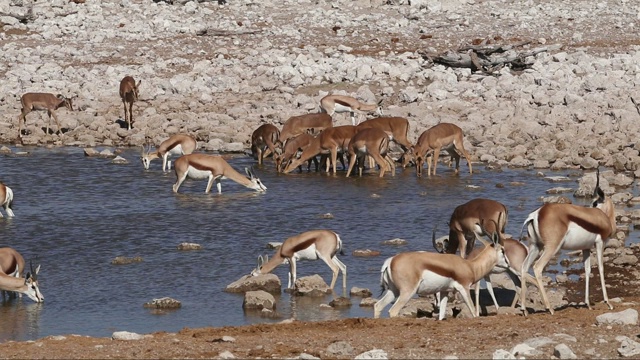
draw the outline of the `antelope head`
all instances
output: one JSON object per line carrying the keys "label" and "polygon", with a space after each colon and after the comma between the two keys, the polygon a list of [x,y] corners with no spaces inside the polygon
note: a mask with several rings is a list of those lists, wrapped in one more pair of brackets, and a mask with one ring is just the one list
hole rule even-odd
{"label": "antelope head", "polygon": [[26,291],[24,292],[29,298],[38,303],[44,302],[44,298],[39,289],[38,284],[37,273],[38,275],[40,268],[39,264],[34,270],[32,262],[30,262],[31,271],[26,274],[25,279],[25,283]]}
{"label": "antelope head", "polygon": [[436,238],[437,226],[433,228],[432,237],[432,244],[435,250],[440,253],[444,253],[446,252],[449,245],[449,238],[448,236],[444,236],[437,239]]}
{"label": "antelope head", "polygon": [[149,145],[149,147],[146,153],[143,145],[141,145],[141,161],[145,169],[148,170],[150,166],[151,159],[149,155],[151,152],[151,145]]}
{"label": "antelope head", "polygon": [[251,183],[248,187],[249,188],[257,191],[262,192],[267,190],[267,187],[262,183],[260,179],[255,176],[255,174],[251,168],[246,167],[245,170],[246,174]]}
{"label": "antelope head", "polygon": [[68,110],[73,111],[72,98],[68,98],[61,94],[57,94],[56,96],[60,101],[60,102],[56,108],[57,109],[58,109],[62,107],[66,107]]}
{"label": "antelope head", "polygon": [[250,275],[253,276],[258,276],[262,274],[261,270],[263,265],[269,261],[267,260],[269,260],[267,255],[264,256],[264,258],[261,254],[258,258],[257,263],[257,267],[252,271]]}

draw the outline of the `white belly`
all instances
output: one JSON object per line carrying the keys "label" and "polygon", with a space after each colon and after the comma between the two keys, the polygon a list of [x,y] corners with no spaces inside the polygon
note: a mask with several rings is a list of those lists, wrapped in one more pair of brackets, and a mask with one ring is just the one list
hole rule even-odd
{"label": "white belly", "polygon": [[297,252],[293,255],[296,260],[315,260],[319,259],[316,251],[316,247],[314,243],[312,245],[305,249],[301,250]]}
{"label": "white belly", "polygon": [[173,148],[167,151],[167,157],[169,157],[173,155],[177,156],[180,155],[184,155],[182,147],[179,143],[179,145],[177,145]]}
{"label": "white belly", "polygon": [[453,284],[456,281],[448,277],[444,277],[438,274],[428,270],[424,270],[422,274],[422,281],[418,288],[418,293],[425,294],[432,294],[436,293],[440,291],[449,291],[454,290]]}
{"label": "white belly", "polygon": [[208,170],[199,170],[191,166],[188,167],[187,176],[189,178],[199,180],[204,179],[208,179],[211,175],[212,177],[212,172]]}
{"label": "white belly", "polygon": [[562,249],[569,250],[575,250],[588,249],[594,247],[595,243],[599,236],[586,230],[575,223],[570,222],[562,244]]}
{"label": "white belly", "polygon": [[338,113],[347,112],[351,112],[353,108],[339,104],[336,103],[334,107],[334,111]]}

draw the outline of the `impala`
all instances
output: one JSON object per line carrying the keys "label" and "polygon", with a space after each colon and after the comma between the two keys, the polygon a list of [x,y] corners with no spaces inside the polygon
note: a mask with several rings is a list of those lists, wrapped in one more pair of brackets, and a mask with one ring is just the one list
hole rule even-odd
{"label": "impala", "polygon": [[369,119],[357,125],[358,130],[369,128],[377,128],[386,132],[391,140],[397,143],[405,151],[412,147],[412,144],[408,141],[407,137],[409,129],[409,123],[406,118],[398,117],[380,117]]}
{"label": "impala", "polygon": [[270,260],[261,256],[258,259],[258,266],[250,275],[255,276],[269,273],[286,260],[289,264],[288,289],[294,289],[296,280],[296,262],[299,260],[323,260],[331,269],[333,274],[330,287],[333,291],[340,270],[342,273],[343,285],[343,289],[346,289],[346,267],[337,257],[337,253],[342,251],[342,240],[338,234],[329,230],[311,230],[289,238],[284,241]]}
{"label": "impala", "polygon": [[275,154],[275,144],[278,140],[280,135],[280,131],[275,125],[269,124],[263,124],[256,129],[252,134],[251,139],[251,149],[254,156],[257,154],[258,164],[262,165],[264,158],[273,153]]}
{"label": "impala", "polygon": [[456,163],[456,175],[459,171],[460,153],[464,156],[468,163],[470,175],[472,172],[472,165],[467,152],[464,148],[463,141],[463,134],[461,128],[451,123],[441,123],[424,131],[420,136],[415,146],[406,151],[403,158],[403,167],[407,165],[413,157],[416,163],[417,177],[421,176],[425,157],[427,158],[428,176],[431,176],[431,167],[433,161],[433,174],[436,175],[436,171],[439,155],[442,148],[446,149]]}
{"label": "impala", "polygon": [[392,176],[395,176],[395,165],[392,159],[388,156],[389,144],[389,137],[386,132],[376,128],[367,128],[357,132],[350,141],[348,150],[350,158],[349,163],[349,167],[346,176],[348,178],[357,160],[358,164],[359,176],[362,176],[362,170],[364,166],[364,162],[366,155],[371,156],[380,167],[380,172],[379,177],[383,177],[387,167],[391,172]]}
{"label": "impala", "polygon": [[308,114],[290,117],[284,124],[280,133],[278,143],[283,144],[288,140],[301,134],[306,133],[317,134],[325,129],[333,126],[332,119],[328,114],[320,113],[315,114]]}
{"label": "impala", "polygon": [[382,116],[382,110],[379,104],[365,104],[350,96],[340,95],[327,95],[321,99],[320,103],[321,109],[332,117],[336,113],[349,112],[353,126],[357,125],[355,118],[355,113],[364,114],[376,111],[376,114]]}
{"label": "impala", "polygon": [[133,77],[129,76],[125,76],[120,82],[119,93],[121,99],[123,103],[125,116],[125,120],[129,131],[133,127],[132,108],[134,102],[138,101],[139,93],[139,88],[141,80],[136,83]]}
{"label": "impala", "polygon": [[599,185],[599,168],[596,173],[596,186],[593,193],[594,201],[591,207],[583,207],[571,204],[547,203],[530,214],[522,225],[527,228],[529,236],[528,244],[529,252],[522,266],[521,275],[522,288],[521,295],[521,304],[524,314],[527,314],[525,303],[526,291],[526,280],[523,275],[527,274],[532,262],[535,277],[546,307],[552,315],[554,311],[550,305],[542,280],[542,272],[552,257],[562,249],[569,250],[582,250],[585,273],[585,302],[590,310],[589,295],[589,281],[591,270],[590,251],[595,245],[599,273],[604,301],[610,309],[614,308],[609,302],[605,283],[603,263],[603,250],[606,242],[616,228],[614,206],[610,198],[606,197]]}
{"label": "impala", "polygon": [[21,277],[24,270],[24,258],[15,250],[8,247],[0,248],[0,290],[7,291],[16,292],[21,294],[25,294],[35,302],[43,302],[44,298],[40,292],[38,285],[37,276],[41,267],[39,265],[35,270],[31,266],[31,272],[28,272],[24,278]]}
{"label": "impala", "polygon": [[396,317],[404,306],[416,293],[427,294],[439,294],[441,299],[439,306],[439,320],[444,320],[448,298],[448,292],[453,290],[460,293],[472,316],[476,317],[476,312],[470,296],[470,286],[484,277],[498,264],[502,266],[508,266],[503,247],[500,242],[500,238],[495,232],[492,236],[492,243],[485,246],[481,253],[475,259],[467,260],[452,254],[440,254],[421,251],[401,253],[385,260],[381,270],[381,285],[385,294],[374,306],[374,317],[378,318],[382,310],[395,299],[398,298],[389,311],[389,317]]}
{"label": "impala", "polygon": [[[163,164],[162,169],[164,173],[167,170],[168,158],[173,155],[187,155],[193,153],[197,147],[197,142],[192,136],[184,134],[176,134],[171,136],[166,140],[162,142],[158,148],[153,153],[149,149],[145,154],[144,147],[142,149],[141,160],[145,169],[148,170],[152,160],[159,158],[163,158]],[[170,170],[170,161],[168,167]]]}
{"label": "impala", "polygon": [[[276,166],[276,170],[281,173],[284,169],[294,157],[308,147],[314,139],[314,137],[307,133],[303,133],[287,141],[283,149],[275,148],[274,159]],[[308,160],[307,170],[309,170],[312,161],[315,162],[316,171],[318,171],[318,161],[316,157],[313,157]],[[297,168],[301,171],[301,165]]]}
{"label": "impala", "polygon": [[22,129],[26,121],[26,115],[33,111],[47,111],[48,117],[49,119],[46,128],[46,134],[48,135],[52,117],[54,118],[58,127],[58,132],[61,136],[63,135],[60,123],[54,111],[65,106],[68,110],[73,111],[72,100],[60,94],[56,95],[49,93],[25,93],[21,98],[22,109],[18,119],[19,125],[19,138],[22,138]]}
{"label": "impala", "polygon": [[173,186],[173,190],[176,194],[180,186],[187,177],[194,179],[208,179],[208,183],[206,188],[205,193],[209,193],[213,183],[215,181],[218,193],[221,193],[221,179],[228,178],[248,188],[261,192],[266,191],[267,188],[262,183],[249,168],[245,168],[248,177],[244,176],[231,167],[222,157],[213,155],[201,154],[189,154],[176,159],[174,168],[177,180]]}
{"label": "impala", "polygon": [[[15,215],[11,208],[13,201],[13,193],[12,189],[5,185],[0,182],[0,205],[4,208],[6,212],[8,217],[14,217]],[[3,217],[1,212],[0,217]]]}
{"label": "impala", "polygon": [[343,153],[348,150],[349,143],[351,139],[357,131],[355,126],[347,125],[343,126],[333,127],[325,129],[317,138],[315,138],[311,143],[302,153],[298,159],[295,159],[285,168],[284,172],[287,173],[296,168],[306,161],[319,154],[330,154],[333,167],[333,174],[336,174],[336,163],[338,153]]}

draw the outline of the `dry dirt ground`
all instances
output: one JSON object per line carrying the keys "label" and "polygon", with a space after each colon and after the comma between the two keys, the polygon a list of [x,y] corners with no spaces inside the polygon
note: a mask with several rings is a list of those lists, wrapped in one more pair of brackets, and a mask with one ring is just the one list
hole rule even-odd
{"label": "dry dirt ground", "polygon": [[[429,318],[410,319],[406,318],[382,319],[360,318],[319,322],[286,322],[278,324],[261,324],[248,326],[192,329],[186,328],[177,333],[157,332],[140,340],[122,341],[73,335],[50,337],[28,342],[8,342],[0,345],[0,358],[76,358],[80,359],[131,358],[216,358],[227,350],[237,358],[291,358],[306,354],[324,358],[350,358],[373,349],[382,349],[392,358],[443,358],[447,356],[462,358],[490,358],[497,349],[510,350],[516,345],[536,337],[549,337],[557,342],[539,348],[541,354],[527,357],[528,359],[553,357],[554,346],[561,342],[567,344],[579,358],[617,358],[620,344],[615,338],[621,335],[636,340],[640,337],[639,326],[596,325],[595,317],[610,311],[603,302],[597,274],[591,281],[591,294],[592,310],[572,305],[584,300],[584,280],[568,284],[567,299],[570,305],[556,310],[554,315],[543,311],[526,316],[511,314],[491,315],[473,319],[451,318],[440,322]],[[616,299],[613,303],[616,312],[640,307],[639,271],[634,267],[620,267],[607,264],[605,268],[609,296]],[[352,348],[350,352],[333,354],[331,344],[346,340]],[[634,247],[636,256],[640,255],[639,247]],[[233,341],[226,341],[222,337],[232,337]]]}

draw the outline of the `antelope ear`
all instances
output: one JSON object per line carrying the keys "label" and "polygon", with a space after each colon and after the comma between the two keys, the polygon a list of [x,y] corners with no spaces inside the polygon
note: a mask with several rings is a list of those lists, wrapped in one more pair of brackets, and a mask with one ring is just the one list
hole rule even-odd
{"label": "antelope ear", "polygon": [[259,255],[257,261],[257,269],[261,269],[260,268],[264,262],[264,259],[262,255]]}
{"label": "antelope ear", "polygon": [[247,167],[245,167],[245,172],[250,179],[254,178],[253,177],[251,170]]}
{"label": "antelope ear", "polygon": [[136,87],[139,87],[141,83],[141,81],[140,79],[136,85]]}
{"label": "antelope ear", "polygon": [[35,270],[35,274],[39,274],[39,272],[41,267],[40,263],[36,268]]}
{"label": "antelope ear", "polygon": [[269,260],[268,255],[265,255],[264,259],[264,263],[267,263]]}
{"label": "antelope ear", "polygon": [[66,99],[66,98],[65,96],[61,94],[57,94],[56,97],[59,99]]}

